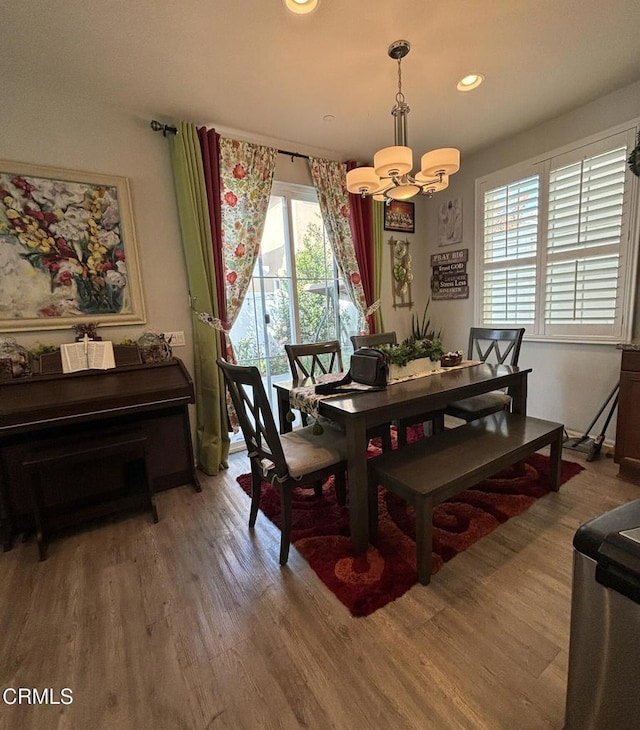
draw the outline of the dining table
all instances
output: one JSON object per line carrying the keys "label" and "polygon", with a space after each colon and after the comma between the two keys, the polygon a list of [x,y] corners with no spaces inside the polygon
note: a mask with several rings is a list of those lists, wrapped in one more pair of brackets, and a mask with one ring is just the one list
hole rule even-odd
{"label": "dining table", "polygon": [[[335,422],[344,430],[347,455],[347,470],[349,497],[349,514],[352,545],[355,555],[366,552],[369,542],[367,463],[368,431],[396,419],[442,412],[449,403],[499,389],[508,389],[512,412],[526,415],[527,393],[527,378],[532,369],[506,365],[479,363],[464,367],[447,369],[424,376],[391,384],[380,390],[349,392],[320,399],[317,405],[319,415]],[[291,409],[290,395],[293,388],[313,384],[309,378],[304,381],[285,381],[274,384],[277,396],[280,433],[292,431],[292,424],[287,417]]]}

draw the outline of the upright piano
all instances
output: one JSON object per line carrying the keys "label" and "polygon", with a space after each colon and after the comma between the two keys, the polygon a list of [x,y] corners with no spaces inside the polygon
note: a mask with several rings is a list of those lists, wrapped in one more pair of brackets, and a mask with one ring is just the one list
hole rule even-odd
{"label": "upright piano", "polygon": [[[149,477],[154,492],[190,482],[200,492],[192,445],[188,406],[195,401],[192,381],[182,361],[175,358],[158,363],[122,366],[106,371],[85,371],[69,374],[42,375],[0,382],[0,536],[5,549],[9,548],[16,533],[30,529],[32,525],[30,493],[22,463],[41,448],[54,448],[57,440],[64,439],[67,443],[75,437],[100,439],[101,434],[130,429],[145,433],[148,445]],[[89,492],[97,501],[113,487],[121,465],[102,464],[88,475],[73,468],[50,474],[49,498],[60,512]]]}

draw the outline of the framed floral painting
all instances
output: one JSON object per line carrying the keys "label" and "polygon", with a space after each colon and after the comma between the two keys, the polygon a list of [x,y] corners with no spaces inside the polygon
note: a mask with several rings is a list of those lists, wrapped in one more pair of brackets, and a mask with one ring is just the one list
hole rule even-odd
{"label": "framed floral painting", "polygon": [[100,324],[113,325],[145,323],[145,316],[128,182],[126,178],[0,161],[0,332],[26,330],[66,328],[88,318]]}

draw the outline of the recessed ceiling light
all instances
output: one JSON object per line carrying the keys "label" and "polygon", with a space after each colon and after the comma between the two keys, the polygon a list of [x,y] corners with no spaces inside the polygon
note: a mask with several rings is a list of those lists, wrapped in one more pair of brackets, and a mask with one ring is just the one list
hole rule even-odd
{"label": "recessed ceiling light", "polygon": [[314,11],[318,6],[320,0],[283,0],[283,3],[289,11],[295,14],[308,14]]}
{"label": "recessed ceiling light", "polygon": [[484,80],[484,75],[477,73],[473,73],[467,75],[460,80],[457,84],[457,89],[461,91],[469,91],[478,87]]}

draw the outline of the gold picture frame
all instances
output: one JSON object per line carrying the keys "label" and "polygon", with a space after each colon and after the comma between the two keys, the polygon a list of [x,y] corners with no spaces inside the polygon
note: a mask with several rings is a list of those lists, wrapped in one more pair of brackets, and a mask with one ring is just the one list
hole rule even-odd
{"label": "gold picture frame", "polygon": [[0,160],[0,332],[69,328],[87,318],[101,325],[142,324],[146,322],[131,203],[130,185],[127,178]]}

